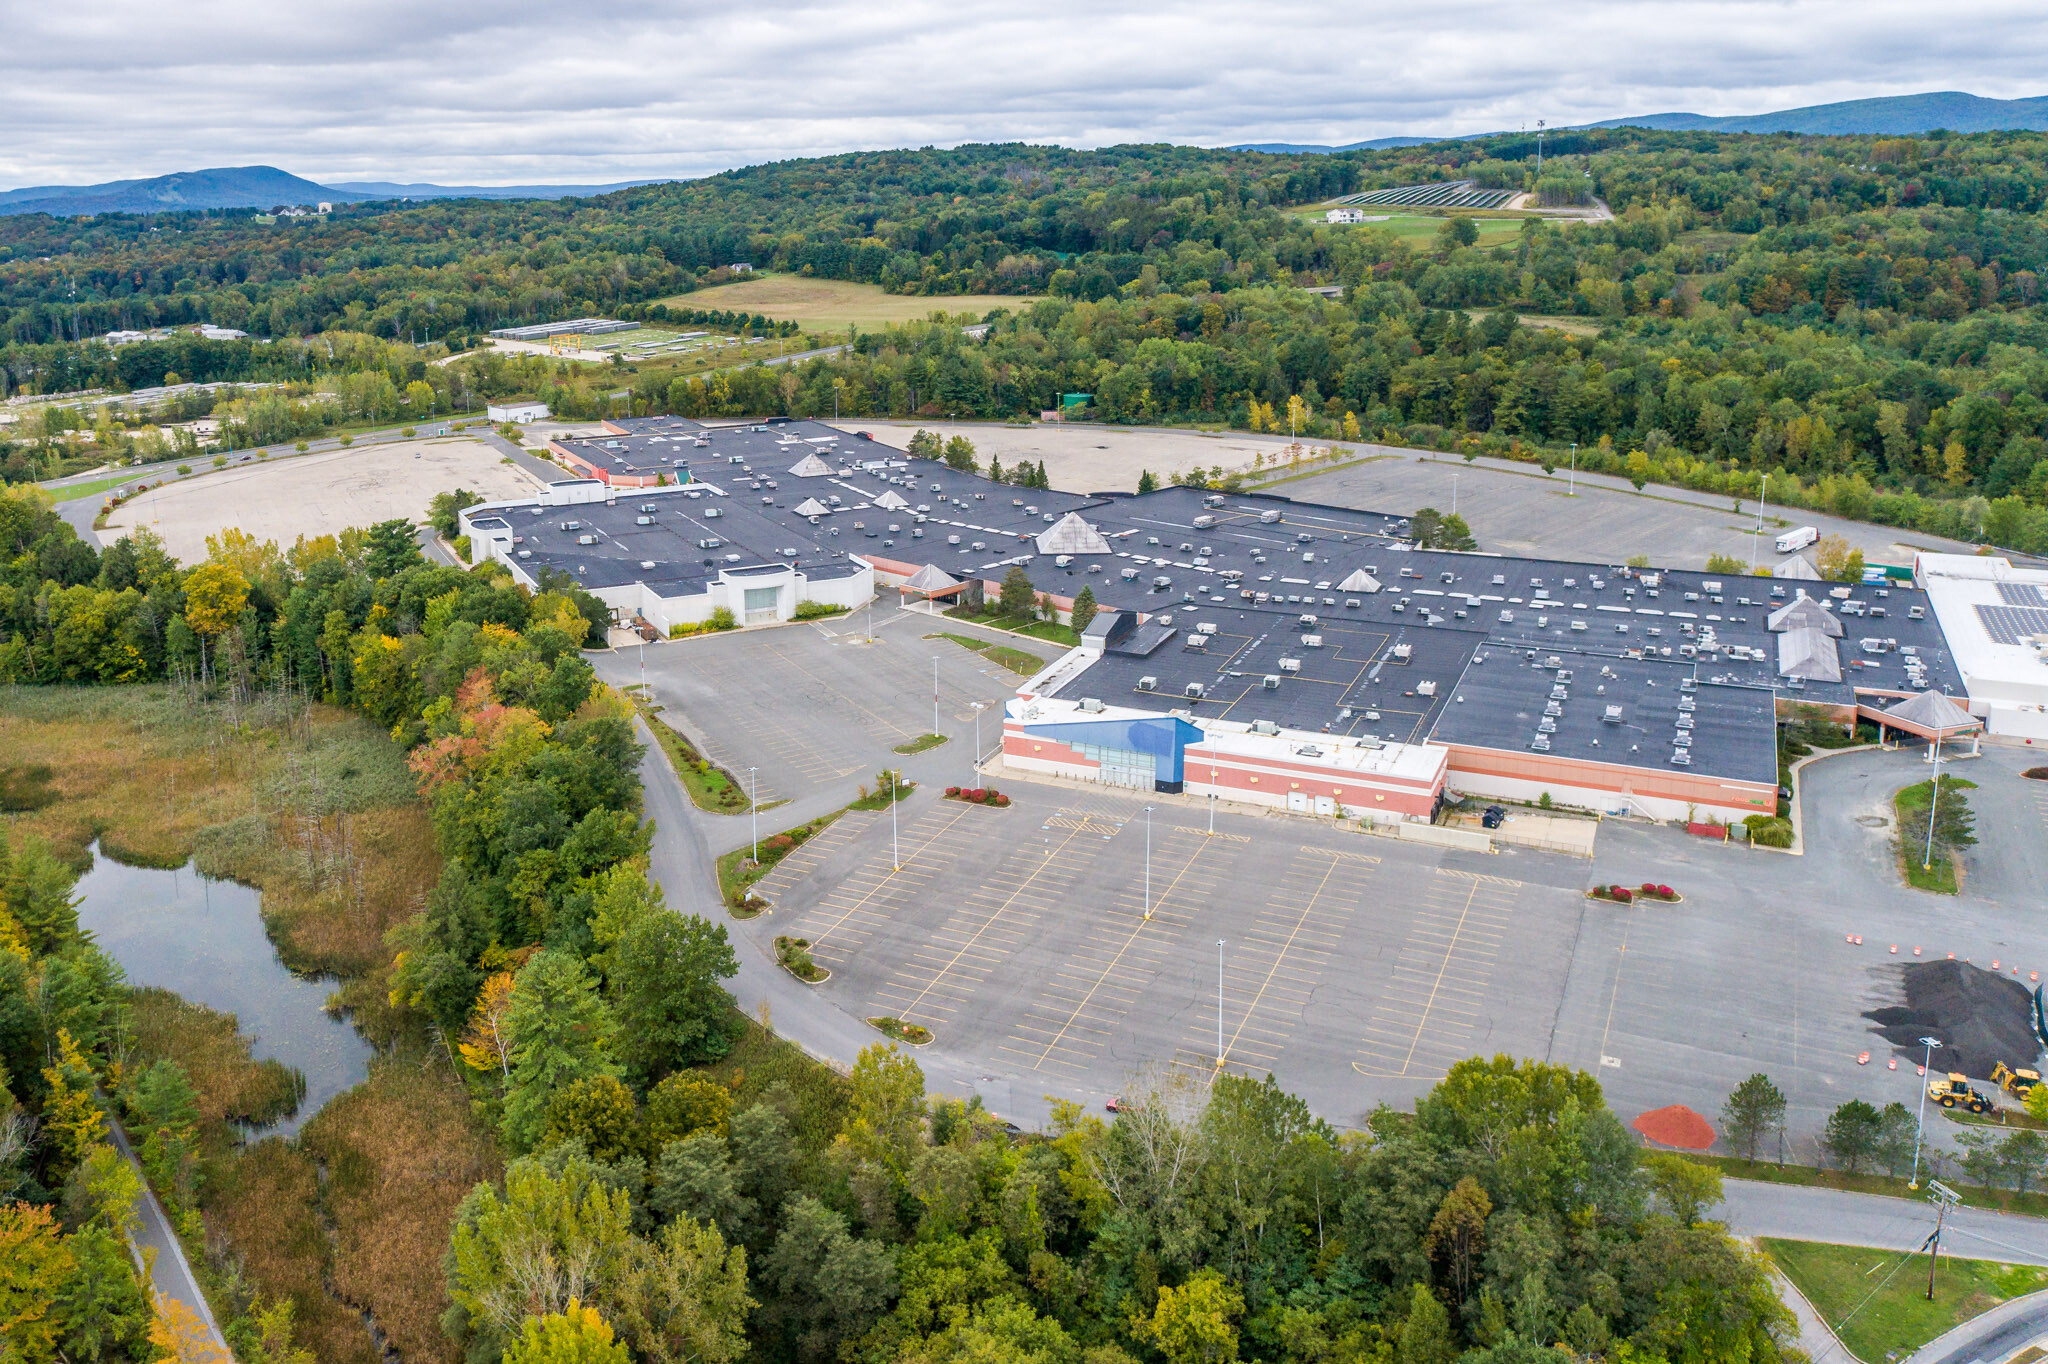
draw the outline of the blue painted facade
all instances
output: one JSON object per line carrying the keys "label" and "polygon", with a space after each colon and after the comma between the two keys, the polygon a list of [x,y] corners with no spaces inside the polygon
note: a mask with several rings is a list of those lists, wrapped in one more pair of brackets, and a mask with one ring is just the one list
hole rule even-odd
{"label": "blue painted facade", "polygon": [[1025,725],[1025,733],[1076,748],[1114,749],[1143,754],[1154,759],[1155,789],[1176,793],[1182,789],[1185,747],[1203,740],[1203,730],[1175,716],[1148,716],[1128,719],[1108,719]]}

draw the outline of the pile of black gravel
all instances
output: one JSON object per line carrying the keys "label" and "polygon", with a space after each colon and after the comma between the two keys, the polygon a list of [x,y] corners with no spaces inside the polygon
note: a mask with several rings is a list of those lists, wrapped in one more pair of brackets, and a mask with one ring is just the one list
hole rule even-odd
{"label": "pile of black gravel", "polygon": [[1865,1014],[1879,1034],[1900,1053],[1918,1063],[1925,1053],[1921,1038],[1931,1036],[1942,1042],[1933,1060],[1933,1072],[1959,1071],[1974,1078],[1988,1080],[1997,1062],[2020,1067],[2032,1066],[2042,1047],[2034,1029],[2032,993],[2017,981],[1962,961],[1908,962],[1901,969],[1905,1005],[1875,1009]]}

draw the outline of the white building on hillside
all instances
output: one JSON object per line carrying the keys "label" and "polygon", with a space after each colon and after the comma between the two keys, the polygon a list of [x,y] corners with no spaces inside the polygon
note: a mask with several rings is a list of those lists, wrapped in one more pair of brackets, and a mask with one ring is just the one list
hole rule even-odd
{"label": "white building on hillside", "polygon": [[1948,643],[1967,690],[1970,713],[1985,721],[1988,734],[2048,742],[2048,570],[2016,568],[2004,557],[1924,554],[1917,556],[1915,570]]}

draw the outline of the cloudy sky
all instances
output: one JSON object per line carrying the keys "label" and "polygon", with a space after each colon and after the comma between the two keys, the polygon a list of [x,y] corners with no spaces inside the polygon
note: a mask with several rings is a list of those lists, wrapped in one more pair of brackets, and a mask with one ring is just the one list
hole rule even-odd
{"label": "cloudy sky", "polygon": [[1673,110],[1727,115],[1856,97],[1956,88],[2001,98],[2048,94],[2048,28],[2037,0],[1578,0],[1546,5],[1525,0],[1376,0],[979,4],[971,0],[865,0],[861,3],[447,0],[0,0],[0,187],[89,181],[263,162],[320,180],[387,179],[462,183],[595,182],[698,174],[744,164],[856,148],[1024,139],[1085,147],[1117,142],[1351,141],[1390,134],[1452,134]]}

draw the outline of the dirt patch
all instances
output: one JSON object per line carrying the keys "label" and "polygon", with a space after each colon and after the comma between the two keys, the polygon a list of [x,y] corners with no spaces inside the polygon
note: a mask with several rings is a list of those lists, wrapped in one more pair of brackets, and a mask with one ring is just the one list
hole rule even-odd
{"label": "dirt patch", "polygon": [[1974,1078],[1988,1080],[1997,1062],[2020,1067],[2031,1063],[2042,1048],[2035,1030],[2032,993],[2019,982],[1963,961],[1907,963],[1901,969],[1904,1004],[1878,1008],[1865,1014],[1879,1034],[1900,1053],[1918,1061],[1926,1051],[1919,1039],[1932,1036],[1942,1043],[1933,1068],[1938,1071],[1959,1071]]}
{"label": "dirt patch", "polygon": [[1686,1105],[1673,1105],[1643,1113],[1634,1120],[1632,1127],[1650,1141],[1658,1145],[1677,1149],[1703,1151],[1711,1147],[1716,1137],[1714,1130],[1707,1120]]}
{"label": "dirt patch", "polygon": [[2040,780],[2048,780],[2048,766],[2041,766],[2025,770],[2022,775],[2026,778]]}

